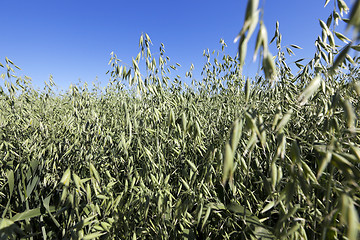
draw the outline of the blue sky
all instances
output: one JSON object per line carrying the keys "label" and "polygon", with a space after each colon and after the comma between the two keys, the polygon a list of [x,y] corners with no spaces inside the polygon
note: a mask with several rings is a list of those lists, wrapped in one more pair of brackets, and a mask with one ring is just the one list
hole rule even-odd
{"label": "blue sky", "polygon": [[[34,86],[41,87],[51,74],[55,82],[60,89],[67,89],[71,83],[77,83],[80,78],[82,82],[92,83],[96,78],[104,85],[108,82],[109,76],[104,74],[109,68],[108,63],[110,56],[110,52],[114,51],[125,63],[131,64],[131,58],[136,56],[139,50],[138,46],[139,38],[142,32],[147,33],[153,41],[153,52],[158,51],[160,43],[164,43],[167,55],[171,58],[171,64],[178,63],[182,65],[178,74],[182,76],[194,63],[197,79],[205,61],[202,55],[204,49],[220,50],[219,39],[224,39],[228,46],[226,50],[227,54],[235,56],[238,46],[232,42],[242,27],[247,0],[240,0],[204,1],[200,0],[166,1],[116,1],[112,0],[92,1],[74,0],[21,1],[2,1],[1,10],[0,62],[5,63],[5,55],[23,70],[17,74],[31,76]],[[298,1],[274,0],[260,1],[264,8],[264,20],[270,40],[274,33],[276,20],[280,21],[280,31],[283,36],[283,45],[294,44],[300,45],[304,49],[294,51],[296,55],[293,60],[304,57],[311,58],[315,51],[314,42],[317,36],[322,34],[318,19],[326,20],[333,8],[332,2],[324,9],[324,0],[304,0]],[[244,75],[252,75],[257,67],[257,63],[252,63],[249,57],[243,70]],[[254,45],[250,44],[248,54],[252,56]],[[350,1],[345,1],[351,7]]]}

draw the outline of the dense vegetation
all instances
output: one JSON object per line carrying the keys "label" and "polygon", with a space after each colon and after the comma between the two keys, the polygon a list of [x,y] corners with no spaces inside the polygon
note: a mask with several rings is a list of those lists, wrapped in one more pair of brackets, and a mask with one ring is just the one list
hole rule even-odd
{"label": "dense vegetation", "polygon": [[[6,71],[2,76],[5,81],[0,93],[0,239],[9,238],[128,239],[357,239],[359,227],[360,181],[360,130],[358,118],[360,111],[359,57],[352,57],[347,53],[360,47],[340,33],[329,30],[332,22],[342,20],[341,15],[334,10],[326,23],[322,21],[323,35],[316,40],[317,53],[306,65],[301,59],[295,62],[298,71],[295,75],[286,62],[284,48],[289,55],[297,45],[282,47],[278,23],[274,39],[278,52],[273,66],[268,54],[263,55],[265,75],[251,80],[241,75],[245,37],[240,39],[240,56],[233,58],[223,52],[215,53],[203,52],[207,62],[203,69],[203,79],[188,86],[178,77],[170,80],[167,74],[178,67],[169,64],[162,44],[158,55],[150,51],[151,39],[145,34],[140,37],[140,52],[130,66],[120,66],[116,55],[112,54],[110,64],[111,80],[105,89],[83,85],[71,86],[66,93],[56,93],[51,78],[43,90],[34,90],[29,79],[16,76],[13,62],[6,58]],[[263,51],[267,52],[266,30],[261,24],[259,41]],[[334,42],[335,37],[348,42],[343,51]],[[343,1],[336,1],[341,12],[346,9]],[[191,69],[185,76],[192,78]],[[222,51],[227,46],[221,40]],[[145,76],[139,69],[145,67]]]}

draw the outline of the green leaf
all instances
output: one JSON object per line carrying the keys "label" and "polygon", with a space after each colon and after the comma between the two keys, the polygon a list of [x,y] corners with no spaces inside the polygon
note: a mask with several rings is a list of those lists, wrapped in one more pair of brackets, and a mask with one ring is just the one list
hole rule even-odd
{"label": "green leaf", "polygon": [[143,36],[143,34],[141,34],[139,42],[139,47],[143,46],[144,41]]}
{"label": "green leaf", "polygon": [[320,86],[321,82],[322,81],[320,76],[318,75],[317,75],[304,90],[299,96],[298,99],[300,105],[305,105],[310,97],[315,93]]}
{"label": "green leaf", "polygon": [[253,61],[256,61],[258,50],[259,52],[260,47],[263,43],[263,41],[261,33],[261,27],[258,32],[258,34],[256,40],[255,48],[253,57]]}
{"label": "green leaf", "polygon": [[358,45],[351,46],[351,48],[355,50],[356,51],[360,51],[360,44]]}
{"label": "green leaf", "polygon": [[344,35],[339,32],[335,32],[336,37],[340,40],[347,44],[347,42],[348,44],[351,40]]}
{"label": "green leaf", "polygon": [[349,169],[353,168],[353,164],[349,161],[343,156],[337,153],[333,152],[332,155],[332,162],[336,167],[345,172]]}
{"label": "green leaf", "polygon": [[49,196],[43,200],[43,205],[50,216],[57,227],[60,228],[60,224],[59,223],[55,218],[52,213],[51,209],[53,209],[54,212],[55,208],[54,207],[50,207],[49,203],[50,205],[50,202],[51,196]]}
{"label": "green leaf", "polygon": [[276,163],[274,160],[271,164],[271,174],[270,172],[271,180],[271,185],[273,189],[275,189],[277,182],[277,172],[278,174]]}
{"label": "green leaf", "polygon": [[249,102],[250,92],[250,86],[249,79],[248,77],[245,83],[245,103],[248,103]]}
{"label": "green leaf", "polygon": [[205,214],[201,228],[203,230],[206,223],[210,215],[211,211],[211,207],[209,205]]}
{"label": "green leaf", "polygon": [[326,0],[324,6],[325,8],[327,5],[330,1],[331,0]]}
{"label": "green leaf", "polygon": [[64,173],[60,181],[60,183],[61,183],[65,186],[69,186],[71,175],[71,171],[69,167]]}
{"label": "green leaf", "polygon": [[286,50],[289,55],[289,56],[294,55],[296,55],[294,53],[290,48],[286,47]]}
{"label": "green leaf", "polygon": [[258,8],[259,2],[259,0],[249,0],[247,6],[246,10],[245,19],[246,20],[250,19],[256,12]]}
{"label": "green leaf", "polygon": [[331,35],[331,32],[326,23],[321,20],[319,20],[321,28],[328,34],[330,33]]}
{"label": "green leaf", "polygon": [[290,157],[293,162],[294,163],[299,162],[301,158],[300,149],[296,140],[295,139],[292,143],[290,153]]}
{"label": "green leaf", "polygon": [[96,180],[99,184],[100,182],[100,177],[98,172],[92,163],[90,163],[90,172],[93,177],[95,177]]}
{"label": "green leaf", "polygon": [[251,226],[255,228],[254,233],[258,240],[259,239],[273,239],[275,238],[273,234],[268,230],[266,228],[264,224],[260,221],[258,217],[249,211],[249,210],[235,202],[232,202],[226,206],[228,210],[237,214],[240,216],[243,216],[243,220],[248,224],[253,225]]}
{"label": "green leaf", "polygon": [[351,240],[357,240],[358,232],[358,227],[359,223],[358,214],[354,205],[354,202],[351,197],[345,194],[342,194],[341,199],[341,212],[340,219],[342,223],[346,226],[347,226],[347,238]]}
{"label": "green leaf", "polygon": [[299,223],[295,223],[288,231],[284,231],[282,237],[281,235],[281,239],[289,239],[290,236],[294,236],[293,235],[301,226],[301,224]]}
{"label": "green leaf", "polygon": [[0,221],[0,238],[3,239],[12,239],[11,237],[14,233],[18,233],[22,235],[26,235],[25,234],[22,229],[18,227],[18,225],[11,220],[6,218],[1,218]]}
{"label": "green leaf", "polygon": [[[254,215],[247,209],[243,206],[235,202],[232,202],[227,205],[226,206],[227,209],[235,213],[236,213],[247,216],[255,216],[253,217],[258,218]],[[258,220],[259,219],[255,220],[258,221]]]}
{"label": "green leaf", "polygon": [[347,14],[349,10],[349,9],[346,3],[342,0],[337,0],[337,4],[340,11],[341,16],[343,16],[343,12],[345,12]]}
{"label": "green leaf", "polygon": [[360,0],[357,0],[354,4],[351,11],[349,21],[347,25],[347,29],[351,26],[353,26],[358,29],[357,30],[359,33],[360,23]]}
{"label": "green leaf", "polygon": [[38,176],[34,176],[31,182],[31,183],[28,184],[26,190],[26,194],[27,198],[29,198],[35,187],[39,181],[39,177]]}
{"label": "green leaf", "polygon": [[13,170],[9,170],[7,174],[9,189],[9,191],[10,199],[13,193],[14,187],[14,174]]}
{"label": "green leaf", "polygon": [[[25,220],[30,220],[32,218],[37,217],[41,215],[41,213],[40,206],[39,208],[27,210],[27,211],[20,213],[17,214],[11,218],[9,219],[14,222]],[[50,212],[54,212],[55,211],[55,207],[51,207],[49,208]]]}
{"label": "green leaf", "polygon": [[292,112],[293,114],[293,110],[291,108],[284,116],[279,123],[276,128],[275,131],[278,132],[283,129],[284,126],[288,123],[291,118]]}
{"label": "green leaf", "polygon": [[350,147],[352,152],[356,157],[359,162],[360,162],[360,148],[353,145],[351,146]]}
{"label": "green leaf", "polygon": [[268,211],[274,207],[275,206],[275,202],[273,201],[270,202],[265,206],[261,212],[261,214],[262,214]]}
{"label": "green leaf", "polygon": [[320,166],[318,170],[317,177],[317,179],[319,179],[330,162],[331,162],[332,154],[331,152],[327,151],[321,162]]}
{"label": "green leaf", "polygon": [[343,63],[349,50],[351,46],[351,43],[350,43],[348,44],[344,47],[344,48],[337,56],[334,62],[332,68],[331,66],[330,71],[333,75],[334,74],[336,69]]}
{"label": "green leaf", "polygon": [[353,87],[357,95],[360,96],[360,81],[356,81],[358,82],[354,82]]}
{"label": "green leaf", "polygon": [[182,178],[180,178],[180,180],[185,188],[189,191],[190,189],[191,191],[191,189],[188,183]]}
{"label": "green leaf", "polygon": [[262,239],[266,240],[275,239],[275,237],[269,230],[264,227],[266,226],[263,226],[255,225],[255,230],[253,232],[257,240],[258,239]]}
{"label": "green leaf", "polygon": [[15,224],[14,222],[9,219],[5,218],[2,218],[0,221],[0,232],[3,232],[4,230],[4,229],[8,228],[14,224]]}
{"label": "green leaf", "polygon": [[352,200],[348,207],[348,214],[347,225],[348,229],[347,232],[347,236],[349,240],[357,240],[358,238],[358,234],[359,222],[358,213],[354,205],[353,201]]}
{"label": "green leaf", "polygon": [[232,180],[233,169],[233,165],[234,153],[229,143],[226,143],[225,150],[225,155],[224,159],[223,172],[222,183],[225,184],[228,179]]}
{"label": "green leaf", "polygon": [[236,151],[239,141],[241,137],[242,131],[242,120],[239,124],[239,120],[237,119],[236,119],[233,124],[231,130],[230,139],[230,143],[229,141],[232,151],[234,152]]}
{"label": "green leaf", "polygon": [[78,190],[83,189],[84,189],[83,185],[79,176],[74,173],[72,174],[73,176],[73,180],[75,184],[78,189]]}
{"label": "green leaf", "polygon": [[290,45],[290,46],[297,49],[302,49],[300,46],[293,44]]}
{"label": "green leaf", "polygon": [[330,14],[330,15],[327,20],[326,24],[329,28],[330,27],[333,19],[333,14]]}
{"label": "green leaf", "polygon": [[350,101],[346,99],[346,100],[343,101],[343,106],[346,118],[347,126],[350,131],[353,132],[355,131],[355,121],[357,120],[355,112]]}
{"label": "green leaf", "polygon": [[265,76],[266,79],[272,80],[276,78],[276,68],[274,60],[272,55],[268,52],[265,55],[264,53],[263,64],[263,69]]}
{"label": "green leaf", "polygon": [[306,176],[315,183],[318,183],[314,173],[312,169],[303,161],[301,161],[302,167]]}
{"label": "green leaf", "polygon": [[351,64],[356,65],[356,64],[352,57],[348,54],[346,54],[346,58],[345,56],[346,60],[348,60]]}
{"label": "green leaf", "polygon": [[86,240],[88,240],[97,238],[107,233],[105,232],[98,232],[100,231],[92,233],[86,235],[81,239]]}
{"label": "green leaf", "polygon": [[247,52],[247,43],[248,41],[243,37],[241,37],[238,48],[239,58],[240,66],[241,68],[244,64]]}
{"label": "green leaf", "polygon": [[196,236],[193,229],[183,229],[183,238],[181,238],[186,240],[190,239],[196,239]]}
{"label": "green leaf", "polygon": [[194,172],[197,172],[197,168],[195,164],[189,160],[188,159],[186,160],[187,162]]}

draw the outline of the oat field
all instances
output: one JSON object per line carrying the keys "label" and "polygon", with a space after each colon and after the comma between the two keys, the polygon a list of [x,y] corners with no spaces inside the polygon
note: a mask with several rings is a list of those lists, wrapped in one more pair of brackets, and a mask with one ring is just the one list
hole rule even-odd
{"label": "oat field", "polygon": [[[317,51],[309,62],[300,59],[290,66],[285,58],[301,47],[296,45],[282,46],[279,23],[273,38],[268,41],[265,24],[259,21],[258,1],[249,0],[244,26],[239,34],[239,54],[233,57],[225,54],[226,43],[221,39],[219,52],[203,51],[207,63],[203,67],[202,79],[192,79],[192,68],[186,74],[188,81],[169,77],[169,73],[176,72],[178,64],[170,65],[162,44],[159,52],[153,52],[149,35],[142,33],[139,43],[139,53],[129,65],[121,65],[115,53],[111,54],[108,74],[111,79],[105,88],[84,84],[71,85],[67,91],[58,93],[51,78],[40,91],[33,88],[29,78],[17,76],[17,66],[8,58],[1,64],[0,115],[0,239],[353,239],[358,239],[360,198],[360,80],[358,35],[360,14],[359,0],[355,3],[349,19],[342,19],[342,12],[349,10],[342,0],[336,1],[337,9],[327,20],[319,22],[323,30],[315,43]],[[242,75],[247,40],[258,25],[255,55],[259,52],[264,72],[252,79]],[[332,27],[334,21],[343,21],[353,27],[354,39],[350,39]],[[275,45],[278,52],[273,57],[268,50],[268,44]],[[335,40],[345,42],[342,46],[335,44]]]}

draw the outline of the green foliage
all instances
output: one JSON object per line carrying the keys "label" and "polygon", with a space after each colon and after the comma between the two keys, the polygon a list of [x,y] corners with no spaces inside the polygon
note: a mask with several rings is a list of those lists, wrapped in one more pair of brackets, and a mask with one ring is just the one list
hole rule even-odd
{"label": "green foliage", "polygon": [[[346,52],[332,42],[334,35],[341,40],[350,40],[331,28],[330,24],[319,21],[324,33],[316,41],[317,52],[312,60],[303,65],[301,59],[294,61],[299,70],[295,76],[287,64],[284,49],[290,56],[297,45],[282,47],[279,23],[277,23],[275,35],[270,42],[276,41],[277,53],[275,57],[263,56],[265,78],[272,77],[276,70],[276,81],[269,81],[261,77],[251,80],[240,75],[243,58],[233,58],[221,52],[210,54],[208,50],[203,52],[207,62],[203,68],[203,80],[193,80],[191,87],[182,82],[178,76],[172,80],[166,75],[176,68],[175,64],[168,66],[169,60],[162,44],[158,55],[150,51],[151,39],[146,33],[140,37],[140,52],[130,65],[121,65],[115,54],[111,54],[109,74],[111,78],[107,87],[70,86],[68,91],[60,94],[53,91],[54,85],[51,78],[43,90],[33,90],[30,80],[16,77],[13,62],[5,58],[4,88],[0,88],[0,239],[30,238],[95,239],[327,239],[357,239],[359,230],[360,178],[360,134],[359,119],[360,109],[359,58],[350,58],[349,49],[358,50],[353,41],[345,46]],[[244,27],[239,36],[243,45],[258,21],[252,16],[258,14],[258,1],[249,1]],[[266,29],[261,22],[255,55],[260,47],[266,52],[268,48]],[[336,1],[340,14],[332,13],[328,22],[339,20],[347,8],[343,1]],[[193,65],[186,76],[192,78]],[[222,50],[226,47],[225,41],[221,40]],[[144,65],[146,76],[140,72]]]}

